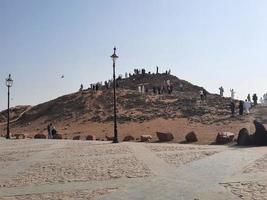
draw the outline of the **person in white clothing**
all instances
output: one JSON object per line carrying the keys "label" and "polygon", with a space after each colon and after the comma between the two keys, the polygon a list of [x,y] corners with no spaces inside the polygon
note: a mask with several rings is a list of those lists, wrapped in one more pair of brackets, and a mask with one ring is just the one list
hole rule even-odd
{"label": "person in white clothing", "polygon": [[235,93],[234,89],[230,89],[231,95],[231,100],[234,100]]}
{"label": "person in white clothing", "polygon": [[246,114],[247,114],[251,113],[249,111],[251,107],[251,103],[246,99],[244,103],[244,109]]}

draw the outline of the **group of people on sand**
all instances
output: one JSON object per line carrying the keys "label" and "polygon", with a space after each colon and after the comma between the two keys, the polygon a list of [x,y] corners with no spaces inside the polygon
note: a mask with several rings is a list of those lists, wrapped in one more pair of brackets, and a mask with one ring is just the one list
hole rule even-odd
{"label": "group of people on sand", "polygon": [[47,127],[48,135],[48,139],[53,139],[56,134],[57,134],[57,130],[56,129],[52,124],[51,122]]}

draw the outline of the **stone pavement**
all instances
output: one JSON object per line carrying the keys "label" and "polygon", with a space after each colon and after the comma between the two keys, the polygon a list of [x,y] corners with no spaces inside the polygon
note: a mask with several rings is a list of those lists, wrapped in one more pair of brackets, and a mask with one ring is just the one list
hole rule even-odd
{"label": "stone pavement", "polygon": [[56,140],[9,140],[0,139],[0,200],[63,199],[90,199],[113,200],[138,199],[157,200],[173,199],[177,200],[212,199],[216,200],[255,199],[263,200],[267,199],[267,147],[259,147],[241,148],[222,146],[192,145],[153,143],[127,143],[111,144],[106,142]]}

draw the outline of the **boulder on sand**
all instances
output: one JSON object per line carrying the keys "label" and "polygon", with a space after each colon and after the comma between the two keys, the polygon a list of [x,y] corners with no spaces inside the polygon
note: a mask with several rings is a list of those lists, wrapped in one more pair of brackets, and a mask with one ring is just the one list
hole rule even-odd
{"label": "boulder on sand", "polygon": [[174,139],[174,137],[172,133],[166,133],[160,132],[156,132],[158,139],[160,142],[170,141]]}
{"label": "boulder on sand", "polygon": [[235,135],[233,134],[235,133],[225,132],[219,132],[216,138],[216,143],[219,144],[225,144],[229,143],[233,141]]}
{"label": "boulder on sand", "polygon": [[39,133],[35,135],[34,138],[35,139],[46,139],[46,135],[42,134],[43,133]]}
{"label": "boulder on sand", "polygon": [[267,132],[264,126],[262,126],[264,125],[258,122],[259,121],[254,120],[255,129],[256,129],[255,133],[252,136],[253,143],[254,145],[258,145],[262,146],[267,145]]}
{"label": "boulder on sand", "polygon": [[25,139],[26,138],[24,134],[14,134],[15,138],[18,139]]}
{"label": "boulder on sand", "polygon": [[246,128],[242,128],[239,132],[237,140],[237,145],[245,146],[247,145],[251,145],[252,143],[252,139],[247,129]]}
{"label": "boulder on sand", "polygon": [[129,135],[128,135],[124,137],[123,141],[132,141],[136,139],[132,136],[130,135]]}
{"label": "boulder on sand", "polygon": [[185,136],[186,141],[189,143],[193,142],[197,142],[198,140],[196,135],[194,131],[190,132]]}
{"label": "boulder on sand", "polygon": [[150,142],[148,141],[152,140],[152,136],[150,135],[141,135],[140,137],[140,141],[143,142]]}
{"label": "boulder on sand", "polygon": [[63,138],[61,134],[56,133],[56,134],[53,135],[53,139],[62,139]]}
{"label": "boulder on sand", "polygon": [[74,140],[80,140],[80,135],[76,135],[78,136],[74,136],[73,139]]}
{"label": "boulder on sand", "polygon": [[96,140],[96,136],[94,135],[88,135],[86,138],[86,140]]}

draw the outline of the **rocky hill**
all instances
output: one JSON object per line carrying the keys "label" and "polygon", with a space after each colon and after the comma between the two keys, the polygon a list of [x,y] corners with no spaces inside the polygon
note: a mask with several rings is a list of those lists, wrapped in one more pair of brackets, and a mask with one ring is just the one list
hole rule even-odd
{"label": "rocky hill", "polygon": [[[217,122],[229,114],[228,108],[229,98],[223,98],[215,94],[207,94],[207,99],[206,103],[201,103],[199,95],[200,87],[178,78],[172,75],[166,74],[140,74],[123,79],[118,80],[117,96],[118,108],[118,120],[120,124],[133,122],[142,123],[160,118],[165,119],[170,119],[185,118],[190,121],[197,122],[204,124],[212,124]],[[46,125],[51,122],[62,128],[63,132],[68,130],[70,126],[80,127],[79,126],[93,123],[102,124],[113,122],[113,93],[112,88],[106,88],[103,86],[97,92],[91,89],[85,90],[60,97],[51,101],[31,107],[27,106],[12,109],[12,119],[16,119],[12,124],[12,128],[18,128],[15,130],[32,131],[41,131],[46,129]],[[170,95],[166,91],[162,94],[156,94],[152,91],[154,87],[162,87],[168,80],[173,87],[173,91]],[[137,88],[139,84],[144,84],[146,88],[146,93],[140,93]],[[5,111],[0,114],[1,122],[5,121]]]}
{"label": "rocky hill", "polygon": [[[31,106],[27,105],[25,106],[18,106],[10,108],[10,120],[13,121],[19,119],[23,114],[31,109]],[[0,123],[3,123],[7,121],[7,110],[3,110],[5,111],[0,112]]]}

